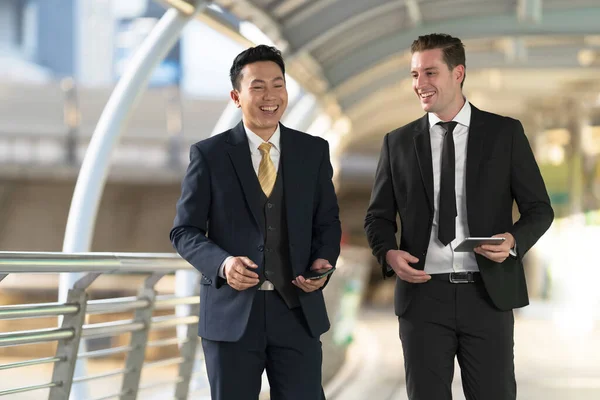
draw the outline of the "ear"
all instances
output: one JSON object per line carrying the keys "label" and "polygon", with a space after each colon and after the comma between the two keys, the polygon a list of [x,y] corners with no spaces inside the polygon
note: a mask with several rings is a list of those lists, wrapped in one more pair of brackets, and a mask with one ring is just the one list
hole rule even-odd
{"label": "ear", "polygon": [[454,69],[453,73],[455,78],[458,82],[459,84],[463,82],[465,74],[465,66],[463,65],[457,65]]}
{"label": "ear", "polygon": [[240,103],[239,94],[237,90],[234,89],[230,91],[230,96],[237,108],[239,108],[241,107]]}

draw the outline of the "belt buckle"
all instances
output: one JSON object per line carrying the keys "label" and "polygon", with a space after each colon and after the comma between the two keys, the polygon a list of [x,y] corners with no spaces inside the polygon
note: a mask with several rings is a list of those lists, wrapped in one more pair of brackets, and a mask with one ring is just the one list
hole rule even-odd
{"label": "belt buckle", "polygon": [[469,283],[474,282],[473,277],[471,272],[463,272],[461,273],[450,273],[449,277],[449,281],[452,283],[458,284],[465,283]]}
{"label": "belt buckle", "polygon": [[271,282],[267,280],[265,280],[258,289],[258,290],[265,291],[270,291],[274,290],[274,284]]}

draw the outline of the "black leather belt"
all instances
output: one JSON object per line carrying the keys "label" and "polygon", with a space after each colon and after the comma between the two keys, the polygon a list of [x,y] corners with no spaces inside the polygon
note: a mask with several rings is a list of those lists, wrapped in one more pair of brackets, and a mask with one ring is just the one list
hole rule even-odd
{"label": "black leather belt", "polygon": [[430,274],[432,280],[437,280],[444,281],[452,283],[473,283],[482,281],[480,272],[456,272],[454,273]]}

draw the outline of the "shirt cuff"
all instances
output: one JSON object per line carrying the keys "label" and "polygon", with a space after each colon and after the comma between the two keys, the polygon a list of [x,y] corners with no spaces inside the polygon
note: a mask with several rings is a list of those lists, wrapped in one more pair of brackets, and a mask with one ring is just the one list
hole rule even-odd
{"label": "shirt cuff", "polygon": [[516,241],[513,248],[509,250],[509,253],[511,256],[516,258],[517,256],[517,246]]}
{"label": "shirt cuff", "polygon": [[226,279],[226,277],[224,271],[225,265],[229,259],[233,258],[233,256],[228,256],[223,262],[219,268],[218,272],[218,276],[224,279]]}

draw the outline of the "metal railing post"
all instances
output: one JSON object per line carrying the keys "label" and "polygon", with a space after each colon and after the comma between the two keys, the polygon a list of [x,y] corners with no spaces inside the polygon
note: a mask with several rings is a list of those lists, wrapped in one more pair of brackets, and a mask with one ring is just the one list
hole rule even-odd
{"label": "metal railing post", "polygon": [[68,291],[67,300],[67,304],[76,304],[80,307],[78,312],[70,315],[64,315],[62,320],[61,329],[72,329],[75,335],[70,339],[64,339],[59,341],[56,353],[56,357],[64,360],[56,363],[53,370],[52,381],[60,384],[50,389],[48,400],[61,400],[68,399],[72,387],[73,379],[82,330],[82,327],[85,319],[87,302],[88,296],[84,288],[75,288]]}
{"label": "metal railing post", "polygon": [[[186,341],[180,348],[180,354],[185,360],[179,365],[179,381],[176,385],[175,396],[175,400],[186,400],[188,397],[193,370],[196,362],[196,354],[198,342],[198,323],[187,326]],[[199,315],[199,304],[194,304],[189,307],[189,315]],[[199,288],[197,283],[193,295],[199,295],[198,290]]]}
{"label": "metal railing post", "polygon": [[148,279],[138,295],[141,299],[147,299],[150,303],[148,307],[137,309],[134,315],[134,322],[144,323],[145,329],[131,333],[130,346],[132,350],[128,353],[125,366],[125,372],[123,376],[122,387],[120,400],[134,400],[137,398],[139,387],[145,356],[156,298],[156,292],[153,287],[164,274],[155,274]]}

